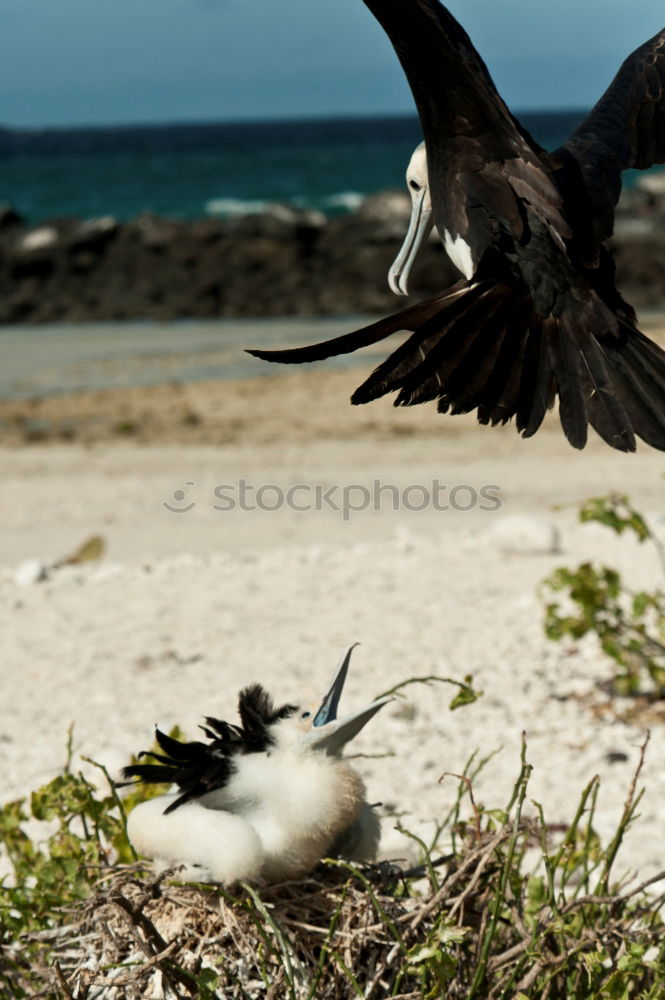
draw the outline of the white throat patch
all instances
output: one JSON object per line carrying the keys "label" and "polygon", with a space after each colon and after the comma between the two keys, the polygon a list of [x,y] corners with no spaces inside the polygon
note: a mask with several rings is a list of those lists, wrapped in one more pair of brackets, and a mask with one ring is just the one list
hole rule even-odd
{"label": "white throat patch", "polygon": [[444,247],[451,261],[461,272],[468,279],[472,279],[475,270],[470,247],[460,235],[454,239],[448,231],[444,229],[443,238]]}

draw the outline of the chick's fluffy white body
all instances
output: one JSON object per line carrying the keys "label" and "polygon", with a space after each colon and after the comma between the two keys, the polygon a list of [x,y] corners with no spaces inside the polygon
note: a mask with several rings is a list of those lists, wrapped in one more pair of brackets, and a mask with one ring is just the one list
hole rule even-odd
{"label": "chick's fluffy white body", "polygon": [[332,855],[354,860],[371,860],[376,856],[380,833],[378,816],[365,799],[365,787],[359,775],[340,756],[343,747],[389,699],[385,697],[343,719],[337,719],[336,711],[350,656],[349,650],[318,712],[287,705],[276,711],[267,696],[257,685],[240,693],[239,711],[244,724],[242,729],[207,718],[211,743],[181,743],[158,732],[158,741],[167,754],[149,753],[159,764],[134,764],[124,770],[126,775],[150,782],[175,780],[173,791],[138,804],[128,817],[128,836],[137,851],[166,866],[184,866],[178,877],[231,884],[238,881],[273,882],[303,875],[313,869],[321,858]]}
{"label": "chick's fluffy white body", "polygon": [[128,818],[128,835],[137,851],[173,865],[186,860],[202,869],[185,874],[227,884],[237,880],[278,881],[307,872],[337,844],[350,859],[369,860],[375,855],[379,837],[378,817],[364,801],[365,787],[357,773],[344,761],[314,752],[300,753],[278,747],[267,753],[247,755],[238,759],[237,770],[229,784],[164,815],[165,808],[178,797],[175,793],[146,801],[135,808]]}

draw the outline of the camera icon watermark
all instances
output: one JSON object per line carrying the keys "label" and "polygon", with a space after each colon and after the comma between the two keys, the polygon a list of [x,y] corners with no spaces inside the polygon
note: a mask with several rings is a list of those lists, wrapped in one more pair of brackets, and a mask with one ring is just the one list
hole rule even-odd
{"label": "camera icon watermark", "polygon": [[[186,490],[178,488],[172,493],[172,502],[163,501],[162,506],[169,511],[173,513],[188,513],[196,506],[196,502],[188,499]],[[195,486],[195,481],[185,481],[185,488]]]}

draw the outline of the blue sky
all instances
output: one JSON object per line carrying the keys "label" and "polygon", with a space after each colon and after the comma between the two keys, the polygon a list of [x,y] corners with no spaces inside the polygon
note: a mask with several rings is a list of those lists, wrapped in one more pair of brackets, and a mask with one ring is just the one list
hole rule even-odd
{"label": "blue sky", "polygon": [[[0,0],[0,29],[3,41],[0,125],[39,125],[155,121],[295,117],[342,114],[411,112],[414,106],[395,56],[381,29],[360,0]],[[557,0],[455,0],[447,5],[464,25],[485,59],[503,96],[514,109],[589,106],[599,96],[628,52],[659,30],[665,21],[662,0]]]}

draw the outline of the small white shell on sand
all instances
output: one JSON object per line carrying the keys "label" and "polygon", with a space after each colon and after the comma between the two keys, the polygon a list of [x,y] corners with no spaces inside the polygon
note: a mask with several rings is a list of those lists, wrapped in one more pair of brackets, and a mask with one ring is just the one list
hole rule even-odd
{"label": "small white shell on sand", "polygon": [[14,573],[14,579],[17,584],[23,586],[28,586],[46,580],[48,576],[48,569],[45,563],[38,559],[34,558],[22,562],[16,569]]}

